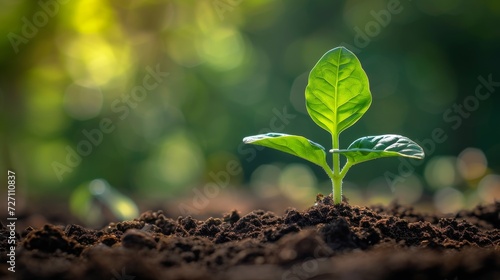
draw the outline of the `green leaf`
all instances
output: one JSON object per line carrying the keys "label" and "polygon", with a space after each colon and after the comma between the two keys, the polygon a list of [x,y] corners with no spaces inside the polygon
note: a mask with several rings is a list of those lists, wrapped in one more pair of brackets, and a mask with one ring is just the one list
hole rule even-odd
{"label": "green leaf", "polygon": [[285,152],[299,157],[316,164],[324,168],[329,168],[326,162],[326,157],[325,148],[318,144],[304,137],[279,133],[269,133],[265,134],[262,134],[246,137],[242,140],[246,144],[252,144],[264,146]]}
{"label": "green leaf", "polygon": [[309,114],[315,123],[332,134],[332,136],[337,136],[345,129],[349,127],[359,120],[368,109],[371,103],[372,98],[369,88],[369,82],[367,76],[358,59],[352,52],[343,47],[338,47],[329,51],[322,56],[310,73],[307,87],[306,88],[306,107]]}
{"label": "green leaf", "polygon": [[378,158],[387,157],[399,156],[411,158],[422,159],[424,158],[424,151],[418,144],[406,137],[399,135],[392,135],[369,136],[360,138],[356,140],[345,150],[330,150],[330,152],[343,154],[351,164],[355,164],[366,161]]}

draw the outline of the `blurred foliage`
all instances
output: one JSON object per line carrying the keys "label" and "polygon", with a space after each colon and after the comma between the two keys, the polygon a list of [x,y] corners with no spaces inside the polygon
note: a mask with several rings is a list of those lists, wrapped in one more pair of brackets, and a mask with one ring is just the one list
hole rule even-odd
{"label": "blurred foliage", "polygon": [[[448,139],[428,151],[426,160],[392,190],[384,178],[384,172],[398,173],[400,161],[389,159],[352,170],[347,178],[345,193],[356,201],[388,194],[380,202],[395,197],[411,204],[434,193],[466,205],[498,196],[500,162],[498,85],[485,100],[472,100],[481,77],[500,82],[500,32],[500,2],[494,0],[476,1],[398,1],[394,0],[346,1],[134,0],[65,0],[17,1],[1,0],[0,23],[0,81],[2,168],[12,167],[17,171],[20,191],[30,197],[65,199],[84,182],[104,178],[123,193],[154,200],[177,196],[214,179],[209,174],[226,170],[228,162],[235,160],[241,164],[243,171],[230,178],[230,186],[251,186],[260,195],[283,195],[283,189],[291,188],[293,199],[331,191],[321,170],[295,158],[271,151],[242,146],[242,137],[277,128],[292,134],[300,134],[324,144],[329,143],[329,135],[315,126],[305,111],[304,96],[307,74],[323,53],[341,44],[356,52],[369,77],[374,101],[365,118],[341,135],[341,146],[346,147],[359,135],[387,133],[403,134],[413,139],[432,139],[434,128],[442,128]],[[469,177],[467,164],[482,164],[483,171]],[[461,115],[454,111],[443,117],[455,104],[472,109]],[[462,156],[473,147],[476,156]],[[78,160],[78,148],[84,155]]]}
{"label": "blurred foliage", "polygon": [[[90,182],[86,182],[77,187],[69,199],[69,206],[72,213],[88,225],[97,226],[101,224],[105,224],[105,221],[117,219],[120,220],[130,220],[138,216],[139,214],[136,204],[132,200],[113,188],[106,180],[100,179],[95,179]],[[102,217],[107,215],[110,217]]]}

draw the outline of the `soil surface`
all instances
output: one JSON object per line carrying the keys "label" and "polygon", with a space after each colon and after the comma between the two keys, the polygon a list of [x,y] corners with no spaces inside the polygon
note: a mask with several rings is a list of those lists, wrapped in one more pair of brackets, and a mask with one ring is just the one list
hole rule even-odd
{"label": "soil surface", "polygon": [[330,197],[318,196],[317,204],[303,212],[288,208],[282,215],[260,210],[256,210],[244,215],[234,211],[217,218],[198,220],[188,217],[171,218],[161,211],[147,211],[135,220],[111,224],[100,230],[88,229],[78,225],[57,226],[48,224],[39,228],[28,228],[18,233],[17,241],[15,273],[8,271],[8,228],[2,224],[0,243],[0,278],[5,279],[111,279],[121,280],[144,279],[253,279],[282,279],[286,280],[319,279],[500,279],[500,203],[479,206],[472,210],[459,212],[452,216],[427,215],[416,212],[410,207],[393,204],[388,207],[360,207],[347,204],[332,205]]}

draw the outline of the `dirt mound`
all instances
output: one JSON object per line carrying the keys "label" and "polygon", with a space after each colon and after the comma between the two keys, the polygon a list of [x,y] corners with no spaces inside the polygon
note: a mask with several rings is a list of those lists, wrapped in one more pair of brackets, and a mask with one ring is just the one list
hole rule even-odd
{"label": "dirt mound", "polygon": [[111,224],[100,230],[89,229],[76,225],[59,226],[49,225],[37,229],[27,228],[18,237],[16,273],[7,271],[7,228],[2,224],[1,254],[2,278],[35,279],[283,279],[291,280],[310,279],[500,279],[500,203],[477,207],[470,211],[462,211],[453,216],[427,215],[415,212],[412,208],[394,204],[387,207],[360,207],[347,204],[332,205],[330,198],[320,197],[314,206],[305,211],[287,209],[283,215],[257,210],[242,216],[235,210],[219,218],[212,218],[202,221],[189,217],[169,218],[161,211],[147,211],[135,220]]}

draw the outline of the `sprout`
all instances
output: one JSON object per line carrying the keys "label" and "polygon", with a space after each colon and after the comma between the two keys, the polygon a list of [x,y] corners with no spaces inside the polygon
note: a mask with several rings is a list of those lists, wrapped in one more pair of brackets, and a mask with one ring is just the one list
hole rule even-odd
{"label": "sprout", "polygon": [[[302,136],[284,134],[280,133],[270,133],[244,137],[243,142],[272,148],[303,158],[322,167],[332,181],[333,199],[335,204],[341,203],[342,197],[342,182],[348,170],[355,164],[377,158],[399,156],[420,159],[424,159],[424,151],[418,144],[406,137],[392,134],[362,137],[356,140],[346,149],[340,149],[339,140],[340,133],[358,121],[368,109],[372,100],[368,78],[357,57],[350,51],[343,47],[337,47],[324,54],[309,74],[308,84],[305,91],[306,107],[309,115],[316,124],[331,134],[332,140],[332,148],[328,151],[333,154],[333,169],[328,165],[324,147]],[[347,160],[344,166],[340,169],[340,155],[346,156]]]}

